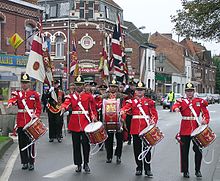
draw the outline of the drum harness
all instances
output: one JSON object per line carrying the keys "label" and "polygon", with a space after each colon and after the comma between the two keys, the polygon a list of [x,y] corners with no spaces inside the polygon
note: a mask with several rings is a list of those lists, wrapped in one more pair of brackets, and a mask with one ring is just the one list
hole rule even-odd
{"label": "drum harness", "polygon": [[[193,107],[192,108],[192,103],[188,103],[190,102],[186,99],[183,99],[185,103],[189,106],[189,110],[190,109],[192,113],[195,118],[196,122],[197,122],[198,126],[201,126],[201,122],[200,124],[199,119]],[[206,161],[205,158],[208,154],[209,150],[208,148],[207,151],[204,157],[203,158],[204,163],[207,164],[211,164],[213,162],[214,158],[214,151],[215,151],[213,148],[212,152],[212,156],[210,161]],[[199,150],[202,154],[202,149],[198,144],[197,146],[199,147]],[[191,121],[190,119],[190,123],[193,123]]]}
{"label": "drum harness", "polygon": [[[86,117],[90,124],[92,122],[87,113],[87,111],[85,111],[85,109],[82,104],[80,100],[79,101],[76,95],[77,94],[73,94],[73,98],[77,101],[78,106],[79,106],[83,113]],[[94,148],[91,150],[90,155],[94,155],[99,152],[99,150],[103,147],[104,143],[104,141],[101,146],[97,149],[97,148],[99,145],[100,144],[95,144]],[[97,151],[94,150],[98,149],[97,150]]]}
{"label": "drum harness", "polygon": [[[22,105],[23,103],[24,107],[28,114],[31,118],[32,120],[30,121],[34,120],[32,118],[33,113],[32,115],[31,111],[27,105],[26,101],[22,98],[22,93],[20,90],[19,95],[22,100]],[[36,158],[37,154],[35,147],[31,147],[31,152],[30,150],[31,156],[32,158]],[[25,147],[20,150],[23,151],[25,150],[30,146],[36,142],[34,141],[30,141],[32,142]],[[35,155],[32,155],[32,152],[34,148]]]}
{"label": "drum harness", "polygon": [[[145,163],[150,164],[152,161],[155,151],[155,147],[154,147],[151,159],[149,162],[145,159],[147,158],[145,158],[149,151],[151,150],[152,146],[148,146],[144,151],[144,142],[142,142],[142,152],[139,154],[138,159],[138,160],[142,161],[140,160],[147,162]],[[150,125],[149,118],[149,116],[147,116],[143,109],[141,105],[136,98],[135,100],[134,98],[134,102],[137,104],[137,108],[138,107],[146,122],[148,126]]]}

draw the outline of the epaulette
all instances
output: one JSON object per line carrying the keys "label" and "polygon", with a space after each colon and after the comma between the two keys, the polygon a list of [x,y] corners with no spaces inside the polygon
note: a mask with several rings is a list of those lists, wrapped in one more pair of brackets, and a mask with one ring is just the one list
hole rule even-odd
{"label": "epaulette", "polygon": [[202,99],[201,102],[204,106],[208,106],[208,102],[206,100]]}
{"label": "epaulette", "polygon": [[69,95],[65,95],[64,98],[71,99],[71,96],[68,94]]}
{"label": "epaulette", "polygon": [[133,100],[130,99],[126,100],[126,103],[132,103],[132,101]]}
{"label": "epaulette", "polygon": [[182,99],[184,98],[179,98],[175,101],[180,102],[184,101]]}
{"label": "epaulette", "polygon": [[18,94],[18,92],[16,91],[14,91],[10,94],[17,96]]}

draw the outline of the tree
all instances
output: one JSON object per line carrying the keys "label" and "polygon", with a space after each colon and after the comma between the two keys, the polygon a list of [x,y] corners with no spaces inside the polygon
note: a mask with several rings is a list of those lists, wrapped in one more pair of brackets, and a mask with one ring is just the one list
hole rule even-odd
{"label": "tree", "polygon": [[213,56],[213,60],[215,67],[216,65],[216,91],[215,89],[216,93],[220,93],[220,57],[216,57],[218,56],[214,57]]}
{"label": "tree", "polygon": [[182,3],[183,9],[177,11],[177,15],[172,15],[171,18],[171,22],[175,23],[174,28],[174,29],[178,35],[187,37],[192,38],[201,39],[209,41],[213,40],[220,41],[220,8],[220,1],[218,0],[182,0]]}

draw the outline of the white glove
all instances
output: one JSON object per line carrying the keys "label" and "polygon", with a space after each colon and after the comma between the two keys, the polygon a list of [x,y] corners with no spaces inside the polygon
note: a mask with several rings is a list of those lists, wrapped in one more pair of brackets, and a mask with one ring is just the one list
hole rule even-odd
{"label": "white glove", "polygon": [[9,103],[7,107],[8,108],[12,107],[12,103]]}
{"label": "white glove", "polygon": [[180,112],[180,109],[179,108],[175,108],[174,112],[175,111],[176,112]]}
{"label": "white glove", "polygon": [[54,91],[54,87],[50,87],[49,92],[50,92]]}

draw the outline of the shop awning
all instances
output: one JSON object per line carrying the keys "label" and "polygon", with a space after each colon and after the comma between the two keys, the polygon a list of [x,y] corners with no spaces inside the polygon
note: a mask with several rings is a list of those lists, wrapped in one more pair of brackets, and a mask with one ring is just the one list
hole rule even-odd
{"label": "shop awning", "polygon": [[15,73],[14,73],[7,71],[3,71],[5,72],[0,72],[0,81],[17,81],[18,79],[18,78]]}

